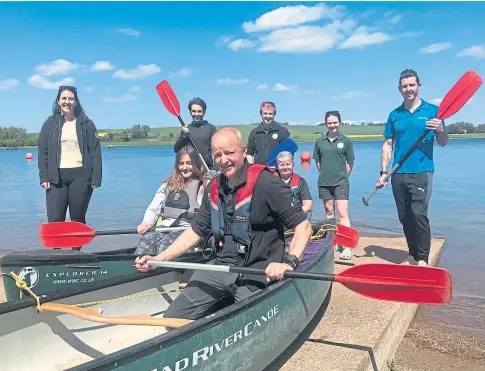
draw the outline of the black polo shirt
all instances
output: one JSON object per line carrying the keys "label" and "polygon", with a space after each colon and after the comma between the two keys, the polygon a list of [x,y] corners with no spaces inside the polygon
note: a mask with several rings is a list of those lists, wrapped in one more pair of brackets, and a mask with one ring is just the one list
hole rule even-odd
{"label": "black polo shirt", "polygon": [[332,142],[328,137],[328,133],[323,135],[315,141],[313,157],[316,162],[320,163],[320,172],[318,180],[318,186],[334,186],[343,184],[348,182],[348,178],[346,164],[354,160],[355,159],[353,147],[352,143],[349,138],[339,132],[334,140]]}
{"label": "black polo shirt", "polygon": [[278,123],[273,121],[269,126],[264,125],[261,123],[255,128],[251,130],[248,139],[247,155],[254,156],[254,164],[265,164],[270,154],[283,140],[291,136],[287,128]]}
{"label": "black polo shirt", "polygon": [[[246,265],[263,269],[272,261],[281,262],[283,258],[285,249],[284,228],[293,229],[300,223],[306,220],[306,215],[295,200],[289,185],[283,182],[279,177],[275,176],[268,171],[263,171],[260,175],[254,189],[249,220],[251,228],[251,251]],[[216,257],[216,264],[235,264],[238,259],[237,247],[230,234],[231,228],[230,224],[234,213],[234,201],[237,190],[245,185],[247,178],[247,170],[249,165],[246,160],[244,166],[234,189],[230,189],[227,185],[227,178],[221,174],[222,193],[218,192],[221,202],[225,210],[226,234],[223,248],[218,250]],[[211,224],[210,201],[208,195],[211,185],[209,184],[205,190],[200,210],[195,216],[191,225],[195,233],[203,238],[211,234]],[[266,280],[263,275],[257,280]]]}

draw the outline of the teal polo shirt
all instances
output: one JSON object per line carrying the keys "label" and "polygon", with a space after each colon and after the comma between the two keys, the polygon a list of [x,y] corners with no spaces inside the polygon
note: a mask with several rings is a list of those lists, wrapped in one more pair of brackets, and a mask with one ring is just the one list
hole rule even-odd
{"label": "teal polo shirt", "polygon": [[[425,122],[437,116],[438,107],[421,99],[421,103],[412,113],[405,108],[403,104],[391,112],[385,125],[384,131],[383,135],[385,139],[392,139],[393,143],[393,158],[392,167],[396,164],[423,133],[426,129]],[[395,173],[405,173],[434,172],[433,149],[435,133],[432,129],[417,148]],[[443,126],[445,125],[443,120]]]}
{"label": "teal polo shirt", "polygon": [[319,187],[328,186],[335,186],[348,183],[348,179],[346,163],[355,160],[353,145],[350,139],[341,133],[339,132],[333,142],[328,139],[328,133],[322,135],[315,142],[313,157],[316,162],[320,163],[320,171],[317,183]]}

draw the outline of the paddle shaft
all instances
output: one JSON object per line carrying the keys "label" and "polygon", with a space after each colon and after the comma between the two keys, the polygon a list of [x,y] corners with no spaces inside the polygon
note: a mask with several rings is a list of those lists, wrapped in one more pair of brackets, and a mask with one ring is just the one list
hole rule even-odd
{"label": "paddle shaft", "polygon": [[[203,165],[209,175],[210,173],[210,171],[201,153],[191,135],[190,132],[187,132],[188,137],[190,141],[194,148],[197,152],[198,153]],[[185,126],[185,124],[181,116],[179,115],[177,115],[177,117],[180,123],[184,128]]]}
{"label": "paddle shaft", "polygon": [[[138,233],[137,229],[121,229],[119,230],[107,230],[95,231],[95,235],[97,236],[106,235],[111,235],[132,234],[138,234]],[[166,232],[174,231],[178,231],[187,229],[189,227],[158,227],[160,228],[151,229],[148,231],[154,231],[161,232],[168,231]],[[74,236],[77,235],[74,233],[69,235]],[[78,235],[86,235],[82,233],[81,233]]]}
{"label": "paddle shaft", "polygon": [[[394,166],[391,170],[386,176],[383,183],[387,182],[390,177],[395,173],[417,148],[421,143],[423,139],[427,136],[431,129],[426,129],[422,134],[408,150],[403,156]],[[378,190],[382,188],[383,187],[378,187],[376,186],[373,192],[366,198],[361,199],[366,206],[369,206],[368,202],[375,194]]]}
{"label": "paddle shaft", "polygon": [[[151,260],[146,263],[152,266],[183,269],[191,269],[221,272],[242,274],[265,275],[265,270],[261,269],[249,268],[221,265],[217,265],[194,263],[190,263],[167,261],[155,261]],[[283,276],[290,278],[297,278],[317,280],[328,281],[333,281],[335,276],[332,274],[320,274],[286,271]]]}

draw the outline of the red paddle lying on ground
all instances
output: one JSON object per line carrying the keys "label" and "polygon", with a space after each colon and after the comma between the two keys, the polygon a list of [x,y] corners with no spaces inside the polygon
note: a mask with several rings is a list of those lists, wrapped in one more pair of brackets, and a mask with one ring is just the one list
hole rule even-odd
{"label": "red paddle lying on ground", "polygon": [[[164,80],[159,84],[157,85],[156,89],[165,107],[170,113],[178,118],[181,125],[184,126],[186,125],[180,115],[180,104],[175,94],[168,81]],[[211,174],[208,167],[194,141],[189,131],[188,136],[190,141],[198,153],[203,165],[208,173]]]}
{"label": "red paddle lying on ground", "polygon": [[[47,248],[70,248],[78,246],[82,246],[88,244],[95,236],[106,235],[137,234],[137,229],[113,230],[96,231],[83,223],[70,221],[63,222],[58,222],[44,223],[40,225],[39,230],[40,239],[43,246]],[[151,230],[160,231],[174,231],[187,229],[187,227],[159,227]]]}
{"label": "red paddle lying on ground", "polygon": [[[461,109],[465,104],[469,100],[482,84],[483,80],[481,76],[473,70],[469,70],[458,80],[445,96],[440,104],[436,119],[437,118],[443,120],[449,118]],[[431,130],[432,129],[426,129],[423,133],[416,141],[413,145],[394,166],[385,178],[384,183],[401,167],[404,162],[418,147]],[[376,186],[374,190],[367,198],[363,197],[362,200],[365,205],[369,206],[368,202],[380,188]]]}
{"label": "red paddle lying on ground", "polygon": [[[337,274],[306,273],[285,271],[284,277],[339,282],[349,289],[361,295],[381,300],[425,304],[449,304],[452,294],[452,286],[451,277],[448,271],[441,268],[391,264],[359,264]],[[189,269],[246,274],[265,275],[265,271],[261,269],[248,268],[219,265],[167,261],[158,261],[151,260],[147,261],[148,266],[182,269]]]}

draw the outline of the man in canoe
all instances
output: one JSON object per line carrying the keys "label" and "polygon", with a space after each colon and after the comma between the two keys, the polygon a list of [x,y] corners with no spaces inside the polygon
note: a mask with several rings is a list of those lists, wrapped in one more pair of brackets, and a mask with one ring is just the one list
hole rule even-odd
{"label": "man in canoe", "polygon": [[[212,233],[216,242],[216,258],[208,263],[265,269],[265,276],[216,272],[199,270],[194,273],[186,287],[165,312],[164,317],[176,318],[197,319],[208,315],[216,311],[219,304],[226,299],[239,301],[266,287],[274,280],[282,279],[285,271],[291,271],[297,268],[309,241],[312,231],[311,225],[300,205],[296,203],[290,187],[263,165],[250,165],[245,158],[246,148],[239,131],[234,128],[223,128],[216,132],[212,139],[212,149],[216,165],[222,172],[206,187],[199,213],[194,218],[190,227],[171,245],[159,255],[138,257],[135,262],[137,270],[144,272],[155,268],[146,264],[146,260],[170,261],[186,252]],[[285,255],[284,227],[294,230],[294,236]]]}
{"label": "man in canoe", "polygon": [[416,72],[410,69],[406,69],[400,75],[398,88],[403,97],[403,103],[390,113],[384,129],[384,136],[385,140],[382,147],[380,176],[376,183],[376,187],[383,187],[394,145],[393,167],[427,128],[432,130],[425,138],[422,143],[391,177],[392,190],[399,216],[408,245],[409,255],[404,264],[427,266],[431,242],[431,234],[428,216],[428,205],[432,191],[432,176],[434,171],[433,152],[433,143],[435,136],[439,146],[444,147],[448,141],[448,134],[443,120],[435,118],[439,107],[425,101],[419,97],[420,80]]}
{"label": "man in canoe", "polygon": [[275,148],[283,141],[290,136],[288,129],[276,122],[274,120],[276,113],[275,103],[267,101],[262,103],[260,107],[260,114],[263,121],[256,128],[252,129],[249,135],[247,153],[246,157],[250,164],[266,164],[268,157]]}
{"label": "man in canoe", "polygon": [[185,146],[192,146],[188,135],[189,131],[197,147],[200,151],[203,158],[209,169],[213,170],[213,161],[211,153],[211,139],[213,135],[217,130],[215,126],[211,124],[203,118],[206,112],[206,104],[203,99],[196,97],[189,101],[188,106],[189,111],[193,121],[188,125],[183,126],[182,130],[179,137],[174,145],[174,152],[177,153]]}

